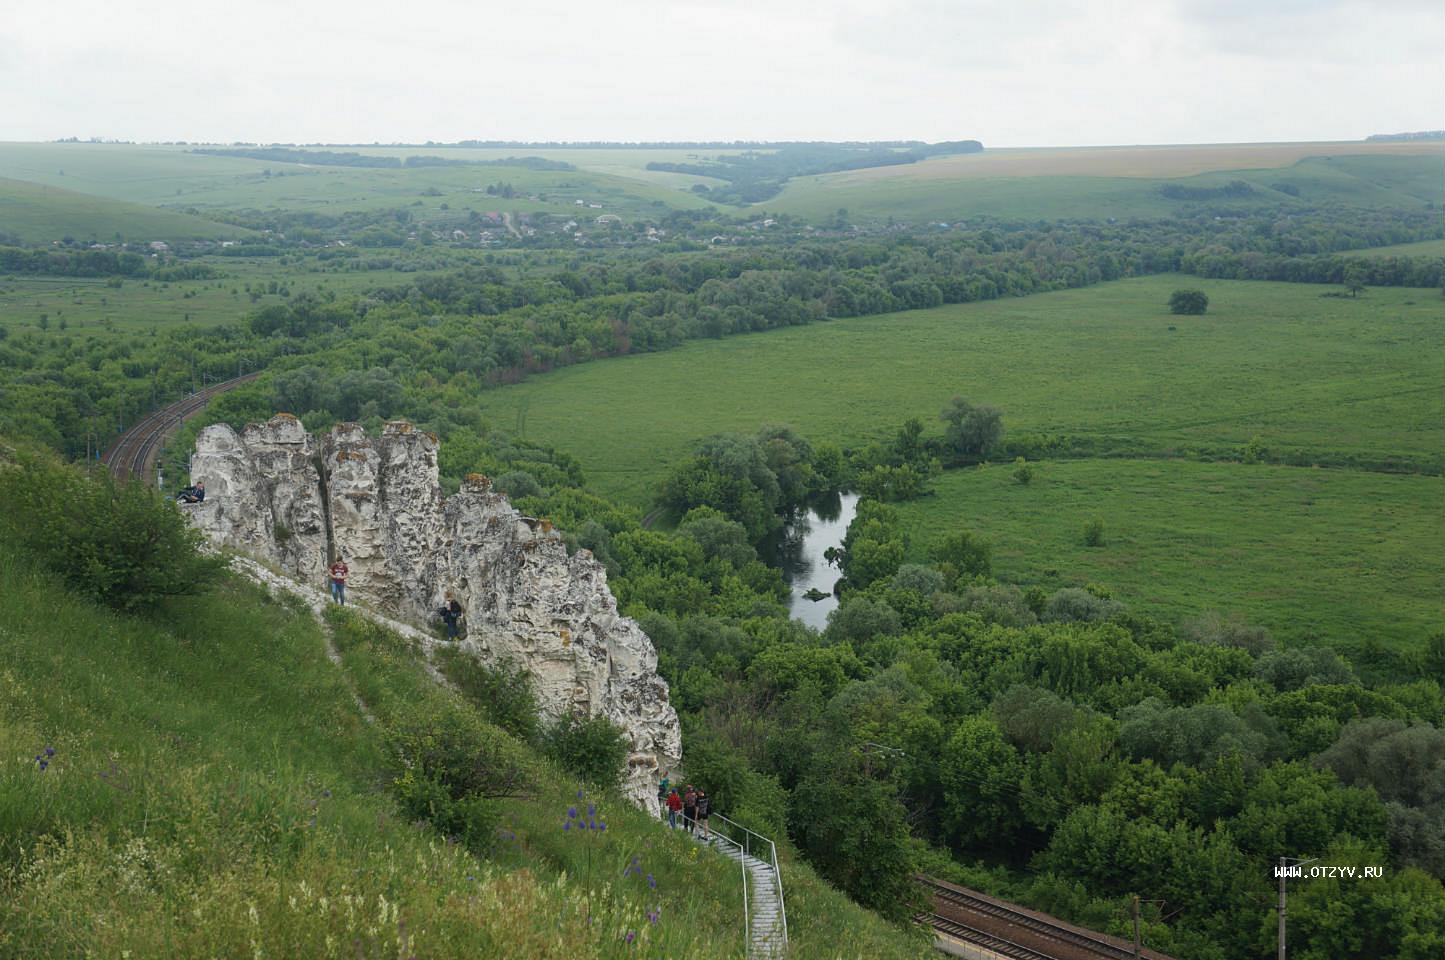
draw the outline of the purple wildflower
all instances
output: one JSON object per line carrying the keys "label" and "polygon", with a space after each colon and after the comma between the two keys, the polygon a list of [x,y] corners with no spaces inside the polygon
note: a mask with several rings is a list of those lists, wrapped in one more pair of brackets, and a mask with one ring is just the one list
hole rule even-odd
{"label": "purple wildflower", "polygon": [[581,788],[576,793],[576,799],[580,801],[584,798],[584,792]]}
{"label": "purple wildflower", "polygon": [[572,823],[570,820],[565,820],[562,826],[562,831],[570,831]]}
{"label": "purple wildflower", "polygon": [[650,889],[655,890],[657,885],[656,879],[650,872],[647,876],[647,881]]}
{"label": "purple wildflower", "polygon": [[595,803],[588,803],[588,817],[591,818],[595,817],[596,811],[596,807]]}
{"label": "purple wildflower", "polygon": [[605,832],[607,828],[607,824],[604,822],[598,824],[597,829],[601,832]]}
{"label": "purple wildflower", "polygon": [[55,749],[51,746],[47,746],[44,751],[46,758],[52,758],[55,754]]}
{"label": "purple wildflower", "polygon": [[44,771],[48,766],[48,762],[45,758],[41,757],[37,757],[38,764],[39,770]]}
{"label": "purple wildflower", "polygon": [[628,931],[625,936],[625,941],[629,946],[634,942],[635,936],[635,932],[631,931]]}
{"label": "purple wildflower", "polygon": [[656,910],[649,910],[646,915],[649,922],[650,923],[655,925],[658,921],[660,917],[660,911]]}
{"label": "purple wildflower", "polygon": [[568,808],[567,815],[569,819],[576,819],[578,815],[577,807],[573,806]]}

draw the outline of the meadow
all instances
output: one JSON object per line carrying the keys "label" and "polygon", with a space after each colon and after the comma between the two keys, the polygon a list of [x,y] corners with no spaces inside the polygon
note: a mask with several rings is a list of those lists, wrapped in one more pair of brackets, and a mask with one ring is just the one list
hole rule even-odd
{"label": "meadow", "polygon": [[10,236],[29,244],[46,244],[71,236],[76,240],[109,242],[122,238],[131,242],[205,240],[248,237],[251,231],[180,212],[166,210],[43,184],[0,177],[0,238]]}
{"label": "meadow", "polygon": [[1414,243],[1409,243],[1352,251],[1352,255],[1367,258],[1400,257],[1445,257],[1445,238]]}
{"label": "meadow", "polygon": [[[1445,622],[1445,556],[1439,550],[1445,500],[1445,480],[1437,476],[1402,475],[1226,462],[1138,460],[1041,461],[1034,464],[1034,479],[1026,486],[1015,482],[1011,463],[945,472],[932,495],[897,506],[909,536],[910,559],[924,563],[933,544],[948,532],[968,528],[992,542],[994,574],[1008,581],[1048,590],[1099,582],[1128,604],[1175,622],[1191,619],[1207,609],[1227,610],[1268,628],[1282,641],[1300,644],[1319,641],[1416,645]],[[1094,548],[1084,544],[1083,527],[1094,518],[1104,522],[1104,543]]]}
{"label": "meadow", "polygon": [[276,258],[242,258],[222,257],[201,260],[225,274],[214,279],[161,281],[142,278],[122,278],[120,286],[111,286],[105,278],[22,276],[0,278],[0,326],[16,331],[37,326],[42,315],[55,330],[63,320],[67,332],[111,330],[136,333],[178,325],[204,327],[243,322],[256,309],[287,303],[288,297],[307,292],[318,296],[354,294],[373,287],[416,279],[416,274],[390,270],[321,272],[314,269],[315,264],[280,264]]}
{"label": "meadow", "polygon": [[[478,401],[495,423],[575,454],[598,492],[646,508],[660,477],[700,439],[717,432],[751,432],[763,423],[789,423],[808,437],[854,445],[892,435],[904,418],[917,416],[938,433],[937,412],[956,394],[1001,408],[1009,431],[1089,438],[1101,452],[1188,454],[1192,448],[1241,448],[1255,438],[1274,451],[1319,456],[1408,457],[1437,462],[1445,442],[1442,358],[1445,330],[1437,291],[1374,288],[1358,299],[1323,296],[1319,286],[1155,276],[1027,297],[836,321],[714,341],[695,341],[661,354],[633,356],[573,367],[480,395]],[[1172,317],[1165,306],[1171,291],[1182,286],[1204,289],[1212,301],[1205,317]]]}

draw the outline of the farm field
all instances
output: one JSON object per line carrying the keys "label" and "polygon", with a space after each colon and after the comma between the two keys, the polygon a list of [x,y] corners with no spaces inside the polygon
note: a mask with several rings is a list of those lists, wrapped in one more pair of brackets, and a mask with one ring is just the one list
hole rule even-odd
{"label": "farm field", "polygon": [[[1271,450],[1369,457],[1403,456],[1437,462],[1445,440],[1445,324],[1437,290],[1373,289],[1360,299],[1321,297],[1320,286],[1158,276],[1029,297],[846,320],[685,345],[665,353],[625,357],[572,367],[481,395],[479,402],[494,422],[577,455],[598,492],[646,508],[659,478],[703,436],[782,421],[811,437],[855,444],[891,435],[905,417],[919,416],[933,433],[938,410],[956,393],[1001,408],[1009,431],[1089,437],[1102,449],[1133,453],[1188,452],[1190,448],[1241,448],[1256,437]],[[1212,302],[1204,317],[1173,317],[1164,304],[1180,285],[1204,289]]]}
{"label": "farm field", "polygon": [[[1352,643],[1375,640],[1391,645],[1418,643],[1445,622],[1445,557],[1439,548],[1445,513],[1445,480],[1437,476],[1399,475],[1253,464],[1119,459],[1039,462],[1030,486],[1016,484],[1008,463],[947,472],[935,483],[936,495],[897,505],[910,537],[910,559],[925,562],[931,544],[946,533],[963,527],[980,533],[994,544],[994,573],[1007,580],[1050,590],[1097,581],[1127,603],[1172,620],[1191,619],[1207,607],[1237,612],[1288,642],[1329,641]],[[1104,522],[1105,545],[1093,548],[1083,545],[1082,528],[1093,517]]]}
{"label": "farm field", "polygon": [[[1193,188],[1217,188],[1239,179],[1255,188],[1251,196],[1220,201],[1234,208],[1245,206],[1304,206],[1332,201],[1372,207],[1416,208],[1445,199],[1445,153],[1437,145],[1415,144],[1416,152],[1376,152],[1312,158],[1263,167],[1251,164],[1188,175],[1142,173],[1150,168],[1141,161],[1126,161],[1126,152],[1087,161],[1010,156],[1003,151],[932,160],[918,164],[796,178],[764,206],[771,211],[818,219],[845,208],[853,218],[896,217],[901,220],[952,220],[976,216],[1050,219],[1170,216],[1196,204],[1164,197],[1159,188],[1172,183]],[[1160,165],[1167,171],[1188,168],[1178,160]],[[968,166],[974,160],[986,161],[986,165]]]}
{"label": "farm field", "polygon": [[247,236],[251,231],[191,215],[35,183],[3,178],[4,167],[0,167],[0,237],[14,237],[25,243],[47,243],[70,236],[79,241],[109,241],[119,238],[137,242],[232,238]]}

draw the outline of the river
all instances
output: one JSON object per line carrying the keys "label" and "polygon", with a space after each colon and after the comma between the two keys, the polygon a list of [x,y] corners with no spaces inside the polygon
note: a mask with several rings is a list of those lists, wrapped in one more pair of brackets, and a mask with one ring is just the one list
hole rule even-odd
{"label": "river", "polygon": [[[841,547],[846,531],[854,516],[859,496],[854,493],[841,493],[817,501],[802,515],[787,525],[777,543],[775,560],[791,590],[789,606],[791,616],[820,630],[826,625],[828,615],[838,604],[832,589],[842,574],[824,559],[824,554],[830,547]],[[804,595],[814,588],[828,595],[824,599],[812,601]]]}

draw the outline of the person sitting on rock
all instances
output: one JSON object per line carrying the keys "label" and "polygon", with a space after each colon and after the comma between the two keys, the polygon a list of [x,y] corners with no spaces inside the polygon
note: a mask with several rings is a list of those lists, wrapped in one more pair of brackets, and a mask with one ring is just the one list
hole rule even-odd
{"label": "person sitting on rock", "polygon": [[438,611],[446,626],[448,640],[457,640],[459,635],[459,624],[464,615],[464,610],[451,592],[447,592],[445,605]]}
{"label": "person sitting on rock", "polygon": [[190,504],[199,503],[203,501],[205,496],[205,486],[203,481],[199,481],[193,485],[184,488],[178,493],[176,498],[178,502]]}

